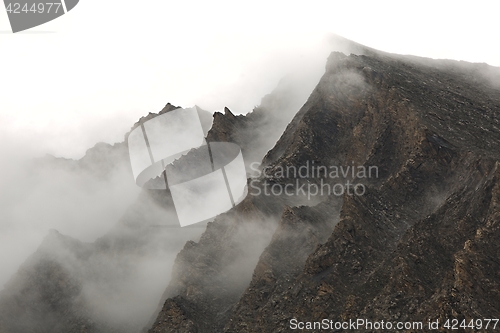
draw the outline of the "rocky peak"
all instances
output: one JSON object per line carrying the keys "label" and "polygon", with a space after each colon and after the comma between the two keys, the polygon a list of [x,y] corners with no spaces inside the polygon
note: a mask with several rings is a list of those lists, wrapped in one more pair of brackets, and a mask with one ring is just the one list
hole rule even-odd
{"label": "rocky peak", "polygon": [[171,103],[167,103],[163,109],[158,113],[161,114],[175,110],[180,108],[182,107],[172,105]]}

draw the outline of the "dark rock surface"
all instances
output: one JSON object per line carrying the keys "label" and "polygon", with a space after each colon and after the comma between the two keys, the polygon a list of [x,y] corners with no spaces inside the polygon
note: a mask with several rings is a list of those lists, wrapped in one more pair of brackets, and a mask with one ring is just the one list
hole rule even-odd
{"label": "dark rock surface", "polygon": [[[365,318],[374,321],[419,321],[457,319],[495,318],[499,316],[499,285],[498,206],[500,91],[484,73],[484,65],[397,56],[368,50],[367,55],[344,55],[336,52],[330,56],[325,74],[309,99],[291,122],[275,146],[264,158],[269,174],[275,174],[280,167],[305,165],[306,161],[315,161],[317,165],[348,165],[379,166],[379,178],[363,180],[368,189],[365,195],[329,199],[313,207],[286,208],[282,214],[279,225],[254,270],[252,280],[238,301],[226,299],[227,311],[205,316],[216,305],[221,310],[220,298],[209,302],[196,302],[185,289],[172,293],[150,332],[289,332],[292,317],[301,321],[342,320]],[[185,267],[196,262],[188,253],[208,253],[228,242],[226,233],[211,242],[201,242],[185,248],[178,258],[176,274],[184,277],[183,285],[202,278],[205,272],[186,274]],[[210,288],[198,290],[198,299],[210,295],[216,281],[211,281]],[[228,223],[217,219],[211,228]],[[180,315],[176,320],[170,319],[175,312]],[[269,179],[280,183],[284,179]]]}

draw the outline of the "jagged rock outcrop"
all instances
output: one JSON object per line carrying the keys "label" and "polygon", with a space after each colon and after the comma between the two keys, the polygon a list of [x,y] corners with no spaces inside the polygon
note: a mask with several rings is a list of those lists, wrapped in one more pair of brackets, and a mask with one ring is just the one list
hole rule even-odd
{"label": "jagged rock outcrop", "polygon": [[245,115],[235,115],[226,107],[223,113],[215,111],[213,125],[207,136],[208,142],[220,141],[237,143],[241,148],[248,171],[251,163],[257,162],[260,163],[265,154],[272,148],[307,97],[304,93],[309,93],[300,82],[304,79],[299,75],[289,75],[280,80],[273,92],[263,97],[260,105],[255,108],[249,113]]}

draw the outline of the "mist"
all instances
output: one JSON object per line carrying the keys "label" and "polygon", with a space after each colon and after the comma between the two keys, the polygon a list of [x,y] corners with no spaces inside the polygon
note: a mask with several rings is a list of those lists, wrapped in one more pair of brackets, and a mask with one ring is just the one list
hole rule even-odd
{"label": "mist", "polygon": [[[174,259],[187,240],[198,240],[204,229],[171,227],[177,221],[176,214],[163,205],[164,197],[136,187],[127,159],[118,159],[116,164],[109,165],[109,160],[102,159],[95,161],[95,168],[87,167],[80,161],[57,159],[49,156],[33,160],[29,153],[29,147],[10,149],[4,146],[2,150],[3,173],[1,177],[0,242],[0,260],[2,267],[0,274],[1,289],[9,282],[2,296],[22,292],[23,280],[37,276],[39,283],[51,283],[50,279],[38,271],[40,263],[55,261],[62,270],[64,280],[78,290],[73,311],[91,310],[91,316],[102,329],[120,327],[120,332],[139,332],[157,308],[162,294],[168,284]],[[50,327],[62,319],[52,317],[53,312],[47,312],[45,321]],[[29,317],[20,317],[15,319],[22,325],[40,325],[41,321],[32,324]],[[68,297],[64,288],[53,296],[57,299]],[[116,145],[98,149],[123,150],[124,146]],[[93,154],[89,151],[86,157]]]}
{"label": "mist", "polygon": [[[87,148],[100,141],[112,143],[121,141],[123,134],[135,120],[169,102],[186,107],[196,104],[210,111],[221,110],[227,105],[235,114],[244,114],[252,110],[264,95],[270,92],[290,69],[310,65],[314,59],[326,59],[320,51],[326,35],[333,32],[366,45],[391,52],[438,58],[446,58],[488,63],[499,67],[500,51],[497,42],[496,15],[499,1],[482,1],[476,7],[447,1],[437,3],[426,1],[410,8],[412,15],[397,1],[369,2],[321,1],[309,6],[278,1],[273,3],[254,2],[239,6],[227,1],[216,1],[210,4],[194,2],[182,3],[151,2],[140,8],[130,3],[110,1],[105,4],[90,0],[69,15],[36,28],[33,32],[56,32],[45,34],[1,35],[0,44],[3,50],[0,66],[2,81],[0,104],[2,129],[15,129],[21,137],[27,132],[37,134],[37,146],[43,146],[43,151],[62,157],[81,158]],[[10,28],[6,14],[0,14],[0,31],[5,32]]]}
{"label": "mist", "polygon": [[[102,180],[83,170],[70,168],[70,166],[58,165],[52,161],[43,163],[32,158],[30,148],[17,145],[12,146],[0,146],[2,170],[0,177],[1,190],[0,195],[0,260],[2,267],[0,274],[0,287],[6,282],[29,255],[34,252],[50,229],[55,229],[64,234],[86,242],[92,242],[109,230],[119,219],[128,207],[137,197],[139,190],[133,182],[129,182],[129,171],[124,167],[114,169],[109,178]],[[2,138],[5,143],[16,143],[16,138]]]}
{"label": "mist", "polygon": [[[0,202],[2,208],[0,212],[0,260],[3,269],[0,273],[0,286],[6,282],[29,255],[34,252],[50,229],[55,229],[64,234],[86,242],[92,242],[107,232],[120,218],[137,197],[141,190],[135,185],[128,165],[120,164],[103,180],[87,172],[70,167],[73,161],[40,167],[35,160],[49,154],[68,159],[80,159],[98,140],[112,144],[123,141],[124,135],[138,118],[150,112],[157,112],[168,102],[178,105],[184,100],[168,100],[168,93],[161,101],[157,97],[147,101],[139,90],[136,94],[128,94],[114,108],[108,100],[102,100],[102,106],[96,103],[80,105],[78,98],[73,100],[74,105],[69,105],[70,100],[63,100],[63,105],[68,108],[68,114],[55,118],[51,111],[41,112],[22,123],[7,113],[2,114],[0,155],[2,164]],[[251,161],[259,161],[278,139],[287,124],[305,101],[323,73],[326,59],[333,48],[330,39],[322,36],[301,45],[294,45],[291,40],[280,42],[287,46],[275,54],[250,63],[246,70],[251,76],[241,76],[236,86],[223,88],[203,96],[204,90],[194,85],[191,91],[198,105],[208,110],[216,106],[222,108],[227,105],[235,113],[247,113],[260,103],[263,107],[278,109],[267,125],[266,133],[272,133],[272,137],[266,137],[266,142],[256,142],[262,151],[250,157]],[[8,103],[2,109],[20,110],[25,102],[31,108],[46,110],[56,107],[50,99],[45,98],[21,101],[16,106]],[[276,88],[287,104],[274,105],[265,99],[260,99]],[[107,112],[93,113],[86,117],[69,118],[84,108],[92,109],[110,108]],[[121,104],[134,100],[124,112],[118,113]],[[279,131],[273,131],[273,121],[281,121]],[[103,92],[98,85],[94,91],[102,96]],[[251,42],[242,43],[250,47]]]}

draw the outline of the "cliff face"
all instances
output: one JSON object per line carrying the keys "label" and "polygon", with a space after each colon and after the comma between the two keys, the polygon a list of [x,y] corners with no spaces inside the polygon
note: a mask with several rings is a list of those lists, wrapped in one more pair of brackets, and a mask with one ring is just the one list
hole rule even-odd
{"label": "cliff face", "polygon": [[[237,291],[231,298],[221,299],[215,291],[225,286],[224,280],[205,279],[207,271],[202,264],[215,263],[218,270],[225,270],[225,265],[219,254],[210,255],[215,247],[226,258],[237,252],[229,245],[238,242],[232,233],[211,231],[236,229],[241,222],[235,215],[228,223],[228,216],[216,219],[198,243],[189,244],[178,256],[168,298],[150,332],[289,332],[292,317],[301,321],[340,320],[366,318],[375,321],[418,321],[458,319],[496,318],[499,314],[499,273],[498,217],[500,130],[500,92],[491,79],[483,76],[484,66],[393,55],[368,50],[366,56],[331,54],[325,74],[308,100],[288,126],[278,142],[264,158],[270,183],[285,183],[290,180],[275,175],[288,166],[301,166],[313,161],[318,165],[378,166],[378,177],[360,180],[367,186],[365,195],[328,196],[318,205],[284,208],[276,229],[254,268],[250,283],[238,298]],[[277,199],[263,195],[254,201]],[[204,280],[210,287],[200,287],[199,280]],[[307,181],[319,184],[321,179],[315,178]],[[247,198],[236,211],[249,203]],[[194,253],[207,253],[202,259]],[[198,286],[194,295],[191,291],[194,285]],[[174,288],[180,282],[185,288]]]}

